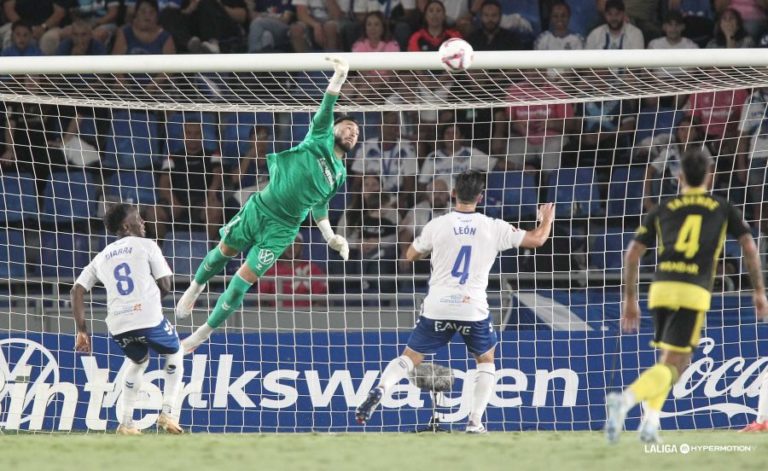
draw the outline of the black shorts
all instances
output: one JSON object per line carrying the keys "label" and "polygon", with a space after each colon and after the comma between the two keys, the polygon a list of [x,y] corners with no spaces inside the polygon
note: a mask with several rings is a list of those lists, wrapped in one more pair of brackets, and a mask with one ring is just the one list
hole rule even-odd
{"label": "black shorts", "polygon": [[659,349],[683,353],[691,353],[698,345],[703,325],[705,312],[682,308],[675,310],[664,308],[655,308],[653,312],[655,331],[654,340],[650,343]]}

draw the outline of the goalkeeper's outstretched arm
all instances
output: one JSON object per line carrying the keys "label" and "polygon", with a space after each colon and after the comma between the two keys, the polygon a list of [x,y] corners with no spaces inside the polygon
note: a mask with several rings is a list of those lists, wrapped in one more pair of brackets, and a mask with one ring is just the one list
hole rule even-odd
{"label": "goalkeeper's outstretched arm", "polygon": [[342,236],[334,232],[327,217],[327,216],[316,220],[317,225],[330,248],[338,252],[344,261],[348,260],[349,256],[349,245],[346,239]]}
{"label": "goalkeeper's outstretched arm", "polygon": [[334,73],[329,82],[326,92],[333,95],[339,95],[342,87],[346,80],[349,69],[349,65],[346,60],[339,57],[332,57],[334,56],[325,58],[332,63],[334,68]]}

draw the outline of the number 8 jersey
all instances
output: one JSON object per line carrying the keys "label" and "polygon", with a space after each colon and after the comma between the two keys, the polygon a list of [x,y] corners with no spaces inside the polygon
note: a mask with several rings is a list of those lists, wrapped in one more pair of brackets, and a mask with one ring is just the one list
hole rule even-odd
{"label": "number 8 jersey", "polygon": [[85,268],[76,281],[88,291],[100,280],[107,291],[107,314],[106,323],[109,331],[113,336],[129,331],[157,326],[164,319],[161,302],[161,294],[155,280],[164,277],[172,275],[171,269],[163,256],[159,247],[153,240],[128,235],[108,245]]}
{"label": "number 8 jersey", "polygon": [[423,254],[431,252],[431,267],[432,271],[429,283],[429,292],[422,307],[422,315],[428,318],[442,320],[480,321],[488,317],[488,305],[486,292],[490,270],[498,253],[509,248],[519,247],[525,235],[525,231],[519,229],[501,220],[491,218],[479,213],[466,213],[455,211],[434,219],[425,225],[420,235],[413,243],[413,248]]}

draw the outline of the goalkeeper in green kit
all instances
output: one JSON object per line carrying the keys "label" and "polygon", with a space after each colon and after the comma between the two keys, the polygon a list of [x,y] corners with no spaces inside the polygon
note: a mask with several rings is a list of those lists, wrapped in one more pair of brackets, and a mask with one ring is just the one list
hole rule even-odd
{"label": "goalkeeper in green kit", "polygon": [[328,218],[328,202],[345,182],[346,174],[343,156],[356,145],[359,133],[358,124],[350,117],[342,117],[333,122],[333,108],[350,67],[342,58],[329,58],[335,69],[319,109],[314,116],[307,136],[299,145],[279,153],[267,155],[270,182],[262,191],[251,196],[236,215],[220,230],[221,238],[220,244],[208,253],[196,271],[194,279],[177,304],[176,317],[182,319],[190,315],[196,301],[209,279],[221,272],[231,258],[248,247],[252,247],[245,262],[230,281],[205,323],[182,342],[183,351],[190,352],[198,346],[240,306],[247,291],[274,263],[287,247],[293,243],[301,225],[310,211],[329,247],[338,252],[344,260],[348,260],[349,248],[347,241],[332,230]]}

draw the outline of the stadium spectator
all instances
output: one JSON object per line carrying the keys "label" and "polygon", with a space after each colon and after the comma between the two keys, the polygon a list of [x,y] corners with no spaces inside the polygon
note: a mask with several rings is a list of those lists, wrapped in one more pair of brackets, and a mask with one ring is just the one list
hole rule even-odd
{"label": "stadium spectator", "polygon": [[248,36],[248,52],[252,53],[271,52],[288,52],[290,48],[289,33],[289,26],[295,17],[295,11],[293,7],[283,0],[261,0],[257,5],[250,24]]}
{"label": "stadium spectator", "polygon": [[382,191],[379,178],[373,175],[369,175],[363,178],[363,196],[356,204],[348,206],[339,222],[337,232],[347,239],[350,249],[350,260],[347,265],[347,274],[358,274],[372,277],[362,281],[361,289],[371,291],[394,292],[395,283],[393,279],[380,279],[374,282],[373,277],[384,275],[392,276],[396,273],[397,235],[400,219],[395,200],[391,194]]}
{"label": "stadium spectator", "polygon": [[[89,22],[93,29],[94,38],[103,44],[107,45],[110,41],[117,27],[120,3],[118,0],[78,0],[70,10],[70,15],[74,18],[80,18]],[[66,39],[70,37],[72,29],[68,26],[57,31],[53,30],[45,34],[50,34],[55,37],[49,38],[44,38],[43,41],[49,40],[54,41],[57,46],[61,39]]]}
{"label": "stadium spectator", "polygon": [[[572,32],[584,38],[602,21],[602,16],[597,7],[597,2],[594,0],[565,0],[571,13],[569,27]],[[551,11],[551,6],[550,9],[543,8],[543,12]],[[563,0],[553,0],[552,3],[558,3]],[[547,23],[552,20],[547,18]],[[543,1],[542,6],[547,5]]]}
{"label": "stadium spectator", "polygon": [[684,19],[686,36],[693,40],[701,48],[705,47],[708,42],[712,37],[714,26],[715,12],[711,0],[668,0],[668,11],[680,11]]}
{"label": "stadium spectator", "polygon": [[[473,27],[472,23],[474,15],[480,12],[481,4],[487,3],[488,0],[484,2],[479,0],[475,1],[459,0],[441,0],[445,9],[446,19],[447,25],[459,32],[462,37],[467,37],[472,33]],[[417,6],[422,12],[429,0],[417,0]]]}
{"label": "stadium spectator", "polygon": [[382,14],[388,23],[390,32],[391,30],[393,37],[398,43],[401,50],[407,50],[408,42],[412,32],[419,28],[420,10],[416,8],[416,0],[369,0],[368,6],[369,12],[378,11]]}
{"label": "stadium spectator", "polygon": [[51,147],[61,149],[68,165],[85,169],[96,177],[100,173],[101,165],[101,157],[100,152],[103,143],[101,139],[107,120],[106,112],[102,109],[86,108],[60,108],[62,123],[61,140],[54,140],[49,143]]}
{"label": "stadium spectator", "polygon": [[578,166],[595,166],[597,174],[609,176],[613,164],[629,163],[630,149],[636,125],[636,108],[631,100],[605,100],[597,102],[587,102],[579,106],[580,110],[577,114],[583,116],[582,129],[580,137]]}
{"label": "stadium spectator", "polygon": [[584,39],[578,34],[571,31],[570,27],[571,11],[569,5],[561,0],[552,4],[550,8],[549,21],[549,29],[541,33],[536,40],[534,44],[534,49],[539,50],[575,50],[584,48]]}
{"label": "stadium spectator", "polygon": [[676,96],[642,97],[636,117],[636,123],[633,154],[633,161],[645,163],[649,160],[651,150],[654,146],[667,145],[672,141],[674,132],[682,118],[684,113],[678,110],[680,98]]}
{"label": "stadium spectator", "polygon": [[76,18],[70,26],[71,32],[70,37],[60,42],[55,55],[104,55],[107,53],[104,45],[93,37],[93,29],[90,23],[82,19]]}
{"label": "stadium spectator", "polygon": [[336,0],[292,0],[292,4],[296,9],[297,21],[291,25],[289,35],[294,52],[305,52],[317,48],[324,50],[338,50],[340,43],[339,21],[341,20],[342,12]]}
{"label": "stadium spectator", "polygon": [[717,12],[721,13],[728,9],[732,9],[738,13],[743,22],[743,26],[746,32],[752,39],[753,43],[757,41],[766,31],[766,10],[768,6],[764,0],[714,0],[714,5]]}
{"label": "stadium spectator", "polygon": [[0,55],[8,57],[9,56],[41,56],[42,52],[34,42],[32,34],[32,28],[26,23],[22,21],[16,21],[12,27],[12,37],[11,44],[7,47],[3,48]]}
{"label": "stadium spectator", "polygon": [[[574,119],[574,107],[572,103],[559,103],[555,104],[534,104],[513,106],[495,112],[492,146],[492,156],[506,155],[504,166],[507,170],[533,168],[548,171],[559,168],[563,147],[568,144],[570,135],[576,132],[579,122]],[[533,85],[534,76],[527,76],[523,81],[513,84],[509,91],[511,104],[521,100],[565,98],[565,94],[554,85]]]}
{"label": "stadium spectator", "polygon": [[483,4],[479,14],[480,28],[475,30],[467,39],[475,51],[497,51],[521,49],[521,45],[515,36],[508,30],[501,28],[500,24],[501,20],[501,6],[499,2],[495,0],[487,0]]}
{"label": "stadium spectator", "polygon": [[188,4],[182,11],[188,25],[191,37],[187,43],[187,50],[192,53],[242,52],[245,47],[245,36],[244,29],[247,25],[248,12],[245,0],[189,0]]}
{"label": "stadium spectator", "polygon": [[[364,22],[364,35],[352,44],[352,52],[400,52],[399,44],[391,38],[386,20],[380,12],[376,11],[366,15]],[[364,97],[370,97],[375,94],[375,90],[379,87],[393,75],[391,70],[373,70],[369,71],[363,71],[349,81],[350,89],[348,96],[353,97],[356,92]]]}
{"label": "stadium spectator", "polygon": [[157,0],[136,0],[135,11],[131,24],[119,28],[116,33],[112,54],[175,54],[176,50],[171,34],[163,29],[158,20],[159,14]]}
{"label": "stadium spectator", "polygon": [[254,192],[263,190],[269,182],[269,176],[266,156],[269,152],[269,144],[271,137],[268,127],[256,125],[252,128],[249,134],[250,145],[246,153],[240,159],[234,171],[227,176],[226,188],[235,190],[234,198],[239,203],[235,208],[240,208]]}
{"label": "stadium spectator", "polygon": [[[623,0],[625,5],[626,16],[629,21],[641,30],[646,41],[657,38],[662,34],[659,14],[662,10],[660,0]],[[607,3],[605,0],[599,0],[597,1]]]}
{"label": "stadium spectator", "polygon": [[739,124],[740,138],[738,142],[738,151],[736,163],[736,176],[740,185],[747,187],[747,201],[751,204],[745,209],[745,213],[751,212],[755,221],[755,226],[764,233],[768,232],[768,196],[765,191],[768,186],[768,117],[768,87],[762,87],[755,90],[745,103],[745,108]]}
{"label": "stadium spectator", "polygon": [[[338,21],[339,41],[339,48],[346,51],[351,50],[352,44],[363,34],[365,27],[365,20],[369,10],[368,0],[337,0],[337,4],[340,12]],[[376,10],[377,5],[369,9],[372,11]]]}
{"label": "stadium spectator", "polygon": [[469,169],[487,172],[495,167],[497,159],[490,157],[485,153],[467,144],[461,125],[455,124],[448,124],[441,129],[440,138],[437,149],[427,157],[420,169],[418,181],[419,188],[423,190],[431,182],[438,179],[445,179],[449,186],[455,176]]}
{"label": "stadium spectator", "polygon": [[755,43],[744,27],[743,21],[740,13],[736,10],[731,8],[727,8],[719,14],[716,24],[714,37],[707,43],[707,48],[746,48],[753,47]]}
{"label": "stadium spectator", "polygon": [[402,135],[400,112],[396,111],[387,111],[382,113],[381,138],[371,137],[367,139],[359,146],[351,165],[348,178],[350,191],[357,197],[361,194],[363,176],[373,175],[379,178],[382,191],[398,196],[398,203],[400,210],[411,206],[416,186],[416,176],[418,172],[418,160],[412,142]]}
{"label": "stadium spectator", "polygon": [[458,31],[448,28],[447,22],[445,8],[442,2],[438,0],[430,0],[425,5],[423,10],[424,14],[424,18],[423,27],[411,35],[408,45],[408,51],[437,51],[442,43],[449,38],[459,38],[461,37]]}
{"label": "stadium spectator", "polygon": [[409,210],[399,226],[398,239],[398,244],[400,248],[400,259],[399,268],[401,272],[408,272],[411,268],[420,273],[428,273],[429,269],[428,264],[416,264],[412,267],[410,263],[405,260],[405,254],[409,245],[430,219],[440,216],[449,212],[451,208],[451,196],[449,184],[446,179],[438,178],[428,184],[426,188],[429,197],[421,201]]}
{"label": "stadium spectator", "polygon": [[689,116],[682,119],[675,130],[675,136],[672,142],[652,148],[648,166],[646,172],[643,206],[647,213],[658,205],[659,198],[673,196],[678,193],[678,178],[680,171],[680,158],[688,148],[699,148],[709,159],[712,155],[704,142],[704,137],[700,132],[700,127],[696,121]]}
{"label": "stadium spectator", "polygon": [[[294,243],[288,247],[274,264],[257,283],[261,305],[277,306],[278,296],[282,297],[282,301],[278,305],[283,308],[307,308],[311,306],[325,306],[327,303],[324,295],[328,293],[328,287],[324,278],[325,272],[320,265],[303,257],[304,243],[302,234],[298,232]],[[307,297],[297,298],[293,295],[312,295],[311,301]]]}
{"label": "stadium spectator", "polygon": [[[218,152],[207,152],[203,143],[202,126],[200,122],[188,121],[183,124],[184,134],[184,144],[181,154],[169,155],[163,165],[158,182],[158,196],[162,206],[158,211],[158,221],[171,224],[177,229],[186,230],[206,231],[211,239],[215,238],[223,221],[223,206],[220,195],[223,183],[221,158]],[[167,228],[158,228],[158,237],[162,238]]]}
{"label": "stadium spectator", "polygon": [[643,49],[645,45],[643,34],[641,30],[627,21],[624,2],[621,0],[609,0],[605,1],[604,18],[606,23],[593,29],[587,37],[585,45],[585,49]]}
{"label": "stadium spectator", "polygon": [[30,26],[32,33],[32,37],[45,56],[55,53],[57,43],[49,41],[43,41],[46,32],[50,30],[57,30],[66,17],[69,2],[65,0],[4,0],[3,5],[3,12],[6,23],[0,27],[0,35],[3,49],[11,45],[11,26],[21,20]]}
{"label": "stadium spectator", "polygon": [[[173,39],[177,52],[186,52],[186,46],[191,37],[186,17],[182,13],[182,9],[184,5],[184,0],[157,0],[159,13],[158,20],[163,29],[169,32]],[[125,12],[124,24],[129,24],[132,22],[136,7],[136,0],[124,0]]]}
{"label": "stadium spectator", "polygon": [[682,15],[679,11],[673,10],[666,13],[662,28],[664,36],[651,40],[648,45],[648,49],[693,49],[698,48],[698,45],[690,39],[682,35],[685,29],[685,23]]}

